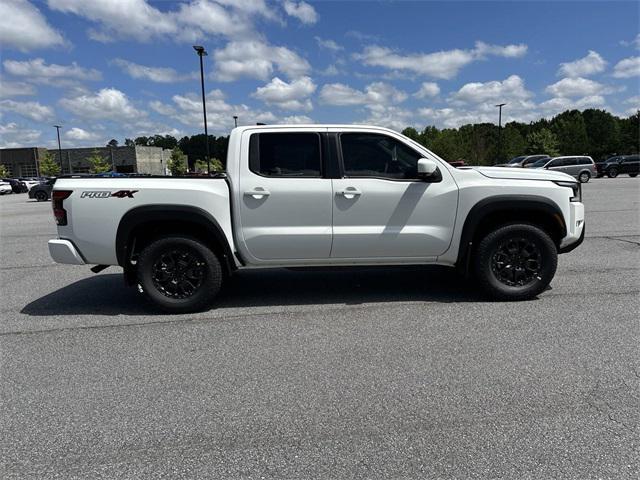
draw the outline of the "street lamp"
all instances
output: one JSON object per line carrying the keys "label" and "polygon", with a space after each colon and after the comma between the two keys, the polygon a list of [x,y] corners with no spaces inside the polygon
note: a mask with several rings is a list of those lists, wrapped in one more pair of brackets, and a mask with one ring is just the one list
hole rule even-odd
{"label": "street lamp", "polygon": [[210,157],[209,144],[206,111],[205,91],[204,84],[204,80],[203,57],[208,54],[203,46],[193,46],[194,49],[199,57],[200,61],[201,85],[202,99],[203,109],[204,123],[205,139],[206,151],[207,171],[207,175],[211,174],[210,173]]}
{"label": "street lamp", "polygon": [[237,123],[238,117],[239,116],[235,115],[233,117],[235,125],[236,128],[238,125]]}
{"label": "street lamp", "polygon": [[56,129],[57,133],[57,138],[59,150],[59,155],[60,173],[62,174],[63,167],[62,164],[62,157],[61,144],[59,131],[62,126],[58,125],[53,125]]}
{"label": "street lamp", "polygon": [[501,134],[501,121],[502,107],[507,104],[505,103],[501,103],[494,106],[499,108],[499,121],[498,142],[498,157],[499,155],[498,161],[500,162],[502,159],[502,155]]}

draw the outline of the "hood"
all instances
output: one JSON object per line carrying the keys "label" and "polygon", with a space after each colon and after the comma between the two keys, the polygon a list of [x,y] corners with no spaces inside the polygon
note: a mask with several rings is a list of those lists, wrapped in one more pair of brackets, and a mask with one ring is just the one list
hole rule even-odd
{"label": "hood", "polygon": [[560,172],[536,168],[515,168],[493,167],[469,167],[467,168],[472,169],[489,178],[500,179],[527,180],[565,181],[571,181],[576,182],[575,178],[567,174]]}

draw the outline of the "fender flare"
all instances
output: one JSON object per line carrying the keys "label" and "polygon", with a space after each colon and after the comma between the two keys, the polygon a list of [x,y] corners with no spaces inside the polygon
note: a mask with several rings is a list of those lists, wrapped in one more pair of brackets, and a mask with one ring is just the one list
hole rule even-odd
{"label": "fender flare", "polygon": [[532,213],[542,213],[556,220],[559,229],[560,239],[566,237],[567,229],[562,211],[556,203],[548,198],[532,195],[497,195],[483,199],[472,207],[466,217],[461,234],[456,266],[468,272],[474,237],[478,228],[487,216],[501,211],[510,212],[514,211]]}
{"label": "fender flare", "polygon": [[214,242],[220,246],[224,258],[221,259],[229,271],[236,269],[233,260],[233,253],[222,228],[214,217],[208,212],[198,207],[168,204],[157,204],[136,207],[126,212],[121,219],[116,233],[116,254],[119,265],[127,269],[127,260],[131,254],[129,240],[136,228],[146,223],[168,223],[174,221],[191,223],[203,228]]}

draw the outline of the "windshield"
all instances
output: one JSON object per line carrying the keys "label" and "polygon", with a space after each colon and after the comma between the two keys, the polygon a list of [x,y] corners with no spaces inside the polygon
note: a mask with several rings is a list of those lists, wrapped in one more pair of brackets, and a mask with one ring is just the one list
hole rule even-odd
{"label": "windshield", "polygon": [[507,163],[509,164],[514,164],[519,163],[525,158],[527,158],[524,156],[519,156],[521,157],[516,157],[512,159]]}
{"label": "windshield", "polygon": [[549,158],[545,158],[543,159],[537,160],[537,161],[529,165],[530,168],[540,168],[544,166],[550,160]]}
{"label": "windshield", "polygon": [[620,158],[618,157],[613,157],[606,160],[606,163],[614,163],[618,162]]}

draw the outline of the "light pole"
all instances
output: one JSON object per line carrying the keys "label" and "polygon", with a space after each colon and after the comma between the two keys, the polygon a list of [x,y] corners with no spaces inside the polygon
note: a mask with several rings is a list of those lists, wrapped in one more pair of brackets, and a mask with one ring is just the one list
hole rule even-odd
{"label": "light pole", "polygon": [[211,174],[210,173],[210,159],[209,144],[206,111],[205,91],[204,84],[204,80],[203,57],[208,54],[203,46],[192,46],[199,56],[200,62],[201,84],[202,99],[203,109],[204,123],[205,139],[206,151],[207,171],[207,175]]}
{"label": "light pole", "polygon": [[499,108],[499,120],[498,141],[498,162],[502,161],[502,157],[501,132],[501,119],[502,107],[507,104],[505,103],[501,103],[494,106]]}
{"label": "light pole", "polygon": [[238,125],[237,123],[238,117],[239,116],[235,115],[233,117],[235,125],[236,128]]}
{"label": "light pole", "polygon": [[60,173],[62,174],[63,167],[62,164],[62,157],[61,144],[59,131],[62,126],[58,125],[53,125],[56,129],[57,133],[57,138],[59,150],[59,155]]}

